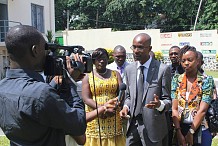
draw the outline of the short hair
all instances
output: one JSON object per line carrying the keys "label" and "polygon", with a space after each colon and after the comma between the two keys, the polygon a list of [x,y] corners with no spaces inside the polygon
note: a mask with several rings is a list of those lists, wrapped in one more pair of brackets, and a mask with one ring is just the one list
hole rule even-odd
{"label": "short hair", "polygon": [[126,52],[125,48],[121,45],[117,45],[114,49],[113,52],[118,51],[125,52],[126,54]]}
{"label": "short hair", "polygon": [[180,49],[179,56],[180,60],[182,58],[183,54],[185,54],[187,51],[191,51],[195,53],[196,55],[197,60],[198,58],[198,54],[196,48],[192,46],[187,45],[185,46],[184,47]]}
{"label": "short hair", "polygon": [[140,33],[133,38],[135,39],[139,37],[141,37],[146,40],[144,43],[148,43],[150,47],[151,43],[151,39],[150,35],[149,35],[146,33]]}
{"label": "short hair", "polygon": [[180,51],[180,47],[178,46],[173,46],[169,49],[176,48],[178,48]]}
{"label": "short hair", "polygon": [[5,41],[6,47],[9,54],[10,55],[12,55],[15,60],[21,59],[21,58],[25,56],[29,48],[30,50],[34,44],[35,45],[39,44],[43,37],[41,33],[35,28],[31,26],[25,25],[18,25],[13,27],[8,31]]}
{"label": "short hair", "polygon": [[105,50],[107,49],[101,48],[97,48],[92,54],[92,58],[93,62],[98,58],[105,54],[107,57],[108,60],[109,58],[109,56],[107,51]]}

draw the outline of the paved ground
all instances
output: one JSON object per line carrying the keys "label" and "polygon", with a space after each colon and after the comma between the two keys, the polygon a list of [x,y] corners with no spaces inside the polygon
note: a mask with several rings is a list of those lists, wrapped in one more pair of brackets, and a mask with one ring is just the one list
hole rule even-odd
{"label": "paved ground", "polygon": [[0,127],[0,136],[4,135],[3,131],[2,131]]}
{"label": "paved ground", "polygon": [[[218,92],[218,78],[216,78],[214,79],[217,89]],[[0,127],[0,136],[3,135],[4,135],[4,134],[1,129]]]}

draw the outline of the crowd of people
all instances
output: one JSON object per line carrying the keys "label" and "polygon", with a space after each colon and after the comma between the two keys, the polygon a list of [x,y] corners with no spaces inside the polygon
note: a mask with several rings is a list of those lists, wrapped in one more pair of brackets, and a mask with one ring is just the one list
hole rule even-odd
{"label": "crowd of people", "polygon": [[[155,59],[155,55],[152,51],[151,43],[152,39],[148,34],[144,33],[137,34],[133,39],[131,48],[133,52],[134,62],[130,63],[126,62],[126,50],[123,46],[118,45],[114,48],[113,53],[114,62],[108,65],[109,57],[107,51],[103,48],[97,48],[92,54],[92,59],[94,67],[92,72],[84,74],[78,67],[72,66],[70,57],[66,57],[66,75],[61,77],[55,76],[48,85],[39,73],[43,71],[47,53],[45,49],[46,42],[41,33],[31,26],[24,25],[20,25],[11,28],[7,34],[5,41],[6,46],[10,59],[10,69],[7,70],[6,77],[0,81],[0,127],[10,141],[10,146],[78,146],[76,145],[106,146],[211,146],[212,140],[212,134],[209,130],[208,123],[205,116],[211,102],[217,95],[213,78],[205,74],[202,68],[203,63],[203,55],[192,46],[184,46],[182,49],[177,46],[172,46],[169,50],[169,57],[172,63],[171,65],[167,65]],[[79,95],[77,91],[76,81],[82,81],[82,93]],[[83,64],[82,57],[77,54],[73,54],[75,61]],[[119,87],[125,83],[125,92],[123,95]]]}

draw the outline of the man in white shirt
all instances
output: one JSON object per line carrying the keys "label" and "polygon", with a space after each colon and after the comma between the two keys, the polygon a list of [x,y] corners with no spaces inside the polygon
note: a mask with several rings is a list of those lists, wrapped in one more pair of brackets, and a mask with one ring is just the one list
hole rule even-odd
{"label": "man in white shirt", "polygon": [[165,114],[171,107],[171,100],[170,96],[171,86],[171,79],[170,68],[166,65],[152,58],[149,54],[152,48],[151,43],[151,38],[148,34],[144,33],[140,33],[134,37],[133,42],[131,47],[135,60],[132,64],[128,65],[125,70],[125,79],[127,87],[126,92],[126,97],[124,103],[123,109],[121,110],[120,115],[123,118],[128,118],[126,141],[126,146],[168,146],[168,133],[167,120]]}
{"label": "man in white shirt", "polygon": [[123,79],[125,67],[130,63],[126,62],[126,51],[124,47],[120,45],[117,45],[114,49],[113,53],[114,61],[114,62],[108,65],[107,68],[113,70],[115,70],[119,72],[122,78]]}

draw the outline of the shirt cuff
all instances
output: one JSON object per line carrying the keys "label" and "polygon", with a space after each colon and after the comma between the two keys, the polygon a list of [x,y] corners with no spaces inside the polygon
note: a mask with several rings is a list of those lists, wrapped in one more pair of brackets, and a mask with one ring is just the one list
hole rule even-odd
{"label": "shirt cuff", "polygon": [[54,80],[54,77],[50,83],[49,83],[51,87],[56,88],[57,88],[57,84],[58,85]]}
{"label": "shirt cuff", "polygon": [[161,110],[162,112],[165,106],[165,103],[161,100],[160,99],[161,104],[160,107],[156,108],[157,110],[161,112]]}
{"label": "shirt cuff", "polygon": [[128,113],[129,111],[129,107],[126,105],[122,106],[125,107],[128,109]]}

